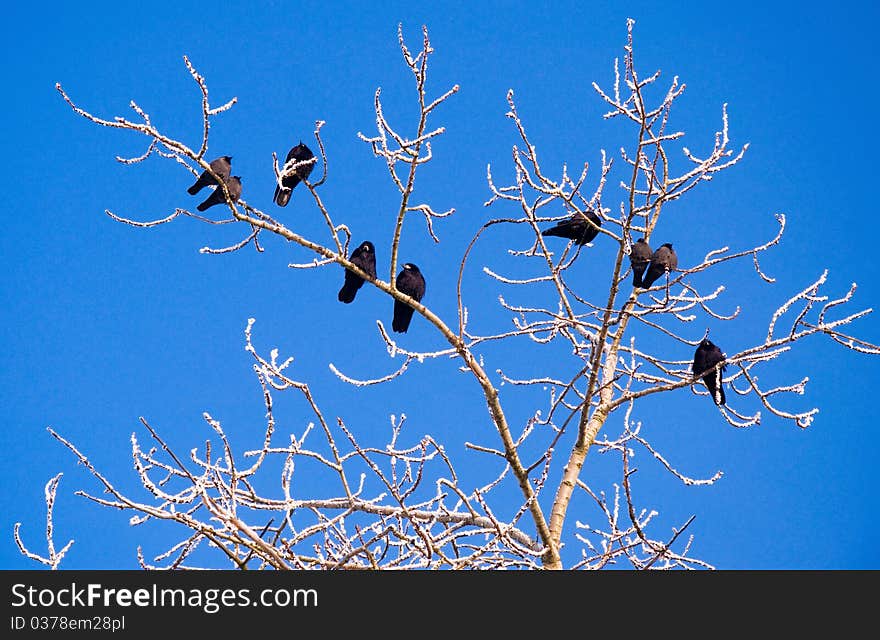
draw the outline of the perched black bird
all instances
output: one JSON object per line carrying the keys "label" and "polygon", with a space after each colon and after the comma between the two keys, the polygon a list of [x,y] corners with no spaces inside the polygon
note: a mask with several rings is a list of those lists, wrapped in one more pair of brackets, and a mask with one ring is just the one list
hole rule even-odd
{"label": "perched black bird", "polygon": [[[210,207],[218,204],[222,204],[226,202],[225,195],[222,188],[218,185],[208,197],[208,198],[197,206],[198,211],[204,211]],[[237,202],[241,195],[242,189],[242,185],[240,176],[232,176],[225,180],[232,202]]]}
{"label": "perched black bird", "polygon": [[556,236],[566,238],[570,240],[575,240],[577,245],[584,245],[590,242],[598,235],[601,224],[600,218],[593,212],[588,210],[585,218],[584,214],[576,213],[570,218],[557,223],[555,226],[542,231],[542,236]]}
{"label": "perched black bird", "polygon": [[[692,371],[695,376],[706,372],[725,360],[725,357],[720,348],[705,337],[698,346],[695,352]],[[712,370],[701,377],[708,389],[712,398],[716,405],[724,405],[726,401],[725,394],[722,383],[722,374],[727,366],[722,364],[717,370]]]}
{"label": "perched black bird", "polygon": [[655,251],[652,256],[646,272],[643,277],[641,286],[646,289],[651,287],[653,283],[667,272],[671,272],[677,269],[678,263],[677,256],[673,248],[671,243],[665,243]]}
{"label": "perched black bird", "polygon": [[[220,177],[224,181],[229,177],[231,170],[231,166],[232,156],[223,156],[210,161],[211,170]],[[218,184],[217,180],[205,169],[193,185],[187,189],[189,194],[194,195],[206,186]]]}
{"label": "perched black bird", "polygon": [[[294,171],[282,178],[281,182],[283,188],[276,185],[274,196],[274,200],[277,205],[283,207],[287,205],[292,194],[292,190],[303,180],[308,178],[316,163],[311,162],[307,164],[300,164]],[[309,160],[315,157],[312,151],[304,144],[300,140],[299,144],[290,149],[285,160],[285,165],[292,162],[297,163]]]}
{"label": "perched black bird", "polygon": [[[374,245],[369,241],[365,241],[351,253],[350,261],[367,273],[373,278],[376,278],[376,261]],[[352,302],[355,298],[357,292],[363,285],[364,279],[348,269],[345,269],[345,278],[344,283],[338,294],[338,300],[347,304]]]}
{"label": "perched black bird", "polygon": [[650,263],[653,253],[645,238],[641,238],[631,246],[630,261],[633,273],[633,287],[642,287],[642,276]]}
{"label": "perched black bird", "polygon": [[[408,295],[417,301],[421,301],[426,289],[425,279],[416,265],[411,263],[406,263],[396,278],[396,287],[400,292]],[[414,310],[411,306],[395,299],[394,302],[392,328],[394,332],[403,333],[407,332]]]}

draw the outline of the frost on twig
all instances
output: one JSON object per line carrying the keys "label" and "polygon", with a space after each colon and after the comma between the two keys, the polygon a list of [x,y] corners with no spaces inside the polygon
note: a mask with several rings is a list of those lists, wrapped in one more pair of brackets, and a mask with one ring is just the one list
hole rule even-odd
{"label": "frost on twig", "polygon": [[398,42],[406,65],[413,74],[416,86],[419,113],[418,122],[414,135],[408,136],[398,131],[386,117],[381,100],[381,88],[377,88],[374,97],[374,106],[377,134],[370,137],[358,131],[358,137],[369,145],[374,155],[385,161],[390,177],[400,195],[400,204],[397,212],[395,228],[391,239],[389,281],[393,283],[397,272],[398,255],[405,216],[411,211],[418,211],[424,215],[429,235],[436,242],[440,242],[433,229],[433,220],[451,215],[454,209],[439,213],[427,204],[411,205],[410,201],[414,190],[416,174],[420,166],[432,160],[431,140],[445,133],[445,127],[428,128],[428,117],[436,108],[460,90],[457,84],[430,102],[426,95],[428,60],[433,51],[426,26],[422,30],[422,49],[414,56],[405,43],[402,24],[398,24]]}
{"label": "frost on twig", "polygon": [[31,559],[46,565],[53,570],[57,570],[66,553],[74,543],[73,538],[59,550],[55,549],[54,536],[53,511],[58,485],[63,474],[59,473],[49,480],[45,486],[44,490],[46,506],[46,528],[45,532],[47,544],[47,557],[29,551],[20,537],[21,522],[15,522],[13,533],[15,541],[21,553]]}

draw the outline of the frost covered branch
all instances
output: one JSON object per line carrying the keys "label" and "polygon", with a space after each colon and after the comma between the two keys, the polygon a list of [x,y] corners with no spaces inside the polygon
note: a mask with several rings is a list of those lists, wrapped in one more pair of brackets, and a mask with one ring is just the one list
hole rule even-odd
{"label": "frost covered branch", "polygon": [[45,532],[47,544],[47,556],[45,557],[30,551],[25,545],[20,536],[21,522],[15,522],[13,533],[14,539],[21,553],[28,558],[46,565],[53,570],[57,570],[66,553],[74,543],[72,539],[59,550],[56,550],[54,540],[53,510],[59,483],[63,474],[59,473],[49,480],[45,486],[44,490],[46,506],[46,528]]}

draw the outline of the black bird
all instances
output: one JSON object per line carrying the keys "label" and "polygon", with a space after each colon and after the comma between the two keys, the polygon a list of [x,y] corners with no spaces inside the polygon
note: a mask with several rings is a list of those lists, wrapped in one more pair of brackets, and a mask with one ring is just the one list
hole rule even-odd
{"label": "black bird", "polygon": [[[396,287],[400,292],[408,295],[417,301],[421,301],[426,289],[425,279],[416,265],[411,263],[406,263],[396,278]],[[392,328],[394,332],[403,333],[407,332],[414,311],[413,307],[396,299],[394,301]]]}
{"label": "black bird", "polygon": [[722,364],[716,371],[712,368],[724,361],[725,357],[720,348],[705,337],[698,346],[695,352],[692,373],[696,376],[713,369],[701,377],[708,389],[712,398],[716,405],[724,405],[726,401],[725,394],[722,383],[722,374],[727,365]]}
{"label": "black bird", "polygon": [[588,210],[585,217],[582,213],[576,213],[570,218],[557,223],[555,226],[542,231],[542,236],[556,236],[566,238],[570,240],[575,240],[577,245],[584,245],[590,242],[598,235],[601,224],[600,218],[593,212]]}
{"label": "black bird", "polygon": [[[208,197],[208,198],[197,206],[198,211],[204,211],[212,206],[226,202],[226,198],[222,188],[218,185]],[[237,202],[241,195],[242,189],[242,185],[240,176],[232,176],[225,180],[232,202]]]}
{"label": "black bird", "polygon": [[[224,181],[228,178],[231,172],[231,166],[232,156],[223,156],[210,161],[211,170],[220,177]],[[194,195],[206,186],[218,184],[217,180],[205,169],[193,185],[187,189],[189,194]]]}
{"label": "black bird", "polygon": [[654,252],[651,258],[650,263],[642,280],[641,286],[646,289],[651,287],[653,283],[667,272],[671,272],[677,269],[678,263],[677,256],[673,248],[671,243],[665,243]]}
{"label": "black bird", "polygon": [[[292,194],[292,190],[299,184],[301,180],[307,179],[314,167],[315,162],[311,162],[307,164],[300,164],[294,171],[282,178],[281,183],[283,187],[276,185],[274,196],[274,200],[277,205],[283,207],[287,205]],[[285,165],[292,162],[297,163],[309,160],[315,157],[312,151],[304,144],[300,140],[299,144],[290,149],[285,160]]]}
{"label": "black bird", "polygon": [[[373,243],[369,241],[365,241],[351,253],[350,261],[359,267],[373,278],[376,278],[376,262],[375,251]],[[344,283],[338,294],[338,300],[347,304],[352,302],[355,298],[357,292],[363,285],[364,279],[348,269],[345,269],[345,278]]]}
{"label": "black bird", "polygon": [[647,268],[651,260],[653,252],[649,245],[644,238],[640,238],[631,248],[630,261],[633,273],[633,287],[642,287],[642,276]]}

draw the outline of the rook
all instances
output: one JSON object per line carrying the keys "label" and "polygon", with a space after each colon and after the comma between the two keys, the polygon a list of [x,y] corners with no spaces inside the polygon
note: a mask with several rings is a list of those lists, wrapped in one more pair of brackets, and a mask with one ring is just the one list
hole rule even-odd
{"label": "rook", "polygon": [[[224,181],[230,176],[232,156],[222,156],[210,162],[211,170],[216,174]],[[187,189],[189,194],[194,195],[206,186],[218,184],[217,180],[205,169],[193,185]]]}
{"label": "rook", "polygon": [[[299,164],[293,171],[288,169],[289,173],[281,179],[281,186],[276,186],[274,197],[274,201],[278,206],[283,207],[287,205],[292,194],[292,190],[299,184],[301,180],[307,179],[314,167],[315,162],[307,162],[315,157],[312,151],[304,144],[300,140],[299,144],[290,149],[285,160],[285,166],[292,164]],[[286,170],[282,167],[282,174]]]}
{"label": "rook", "polygon": [[641,238],[631,247],[630,260],[633,273],[633,287],[642,287],[642,276],[650,263],[653,253],[645,238]]}
{"label": "rook", "polygon": [[557,223],[555,226],[542,231],[542,236],[556,236],[575,241],[579,245],[584,245],[590,242],[598,235],[601,224],[600,218],[593,212],[588,210],[585,217],[582,213],[576,213],[570,218]]}
{"label": "rook", "polygon": [[651,287],[655,281],[666,273],[677,270],[678,263],[677,256],[673,248],[671,243],[665,243],[654,252],[651,258],[650,263],[642,280],[641,286],[646,289]]}
{"label": "rook", "polygon": [[[367,273],[373,278],[376,278],[376,260],[374,246],[370,241],[365,241],[351,253],[350,261]],[[347,304],[352,302],[355,298],[357,292],[363,285],[364,279],[348,269],[345,269],[345,276],[344,283],[338,294],[338,300]]]}
{"label": "rook", "polygon": [[722,374],[727,365],[722,364],[717,370],[713,367],[724,361],[725,357],[719,347],[705,337],[698,346],[695,352],[692,372],[694,376],[703,374],[702,379],[709,391],[712,398],[716,405],[724,405],[726,401],[725,394],[722,383]]}
{"label": "rook", "polygon": [[[218,185],[208,197],[208,198],[198,205],[197,209],[202,212],[212,206],[227,202],[222,188]],[[232,203],[237,202],[241,195],[242,189],[242,185],[240,176],[232,176],[225,181]]]}
{"label": "rook", "polygon": [[[411,263],[406,263],[396,278],[396,287],[400,292],[410,296],[410,297],[420,302],[425,293],[425,280],[418,267]],[[396,299],[394,301],[392,328],[394,332],[403,333],[407,332],[414,311],[413,307]]]}

